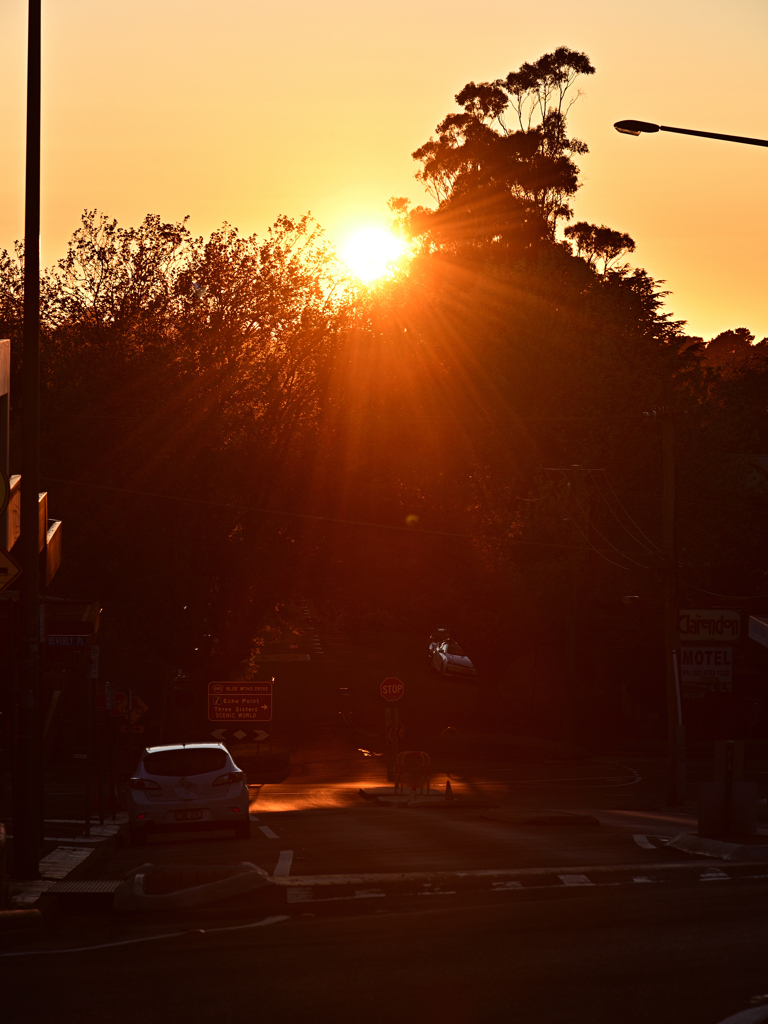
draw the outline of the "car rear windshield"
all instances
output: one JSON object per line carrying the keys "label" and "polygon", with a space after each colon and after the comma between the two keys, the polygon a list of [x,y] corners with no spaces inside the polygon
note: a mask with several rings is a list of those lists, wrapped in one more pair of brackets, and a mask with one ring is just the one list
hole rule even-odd
{"label": "car rear windshield", "polygon": [[451,655],[458,656],[464,656],[463,650],[459,644],[455,643],[450,643],[446,645],[446,652]]}
{"label": "car rear windshield", "polygon": [[157,751],[146,755],[143,760],[144,770],[151,775],[164,776],[189,776],[206,774],[224,769],[228,758],[223,750],[212,748],[188,749]]}

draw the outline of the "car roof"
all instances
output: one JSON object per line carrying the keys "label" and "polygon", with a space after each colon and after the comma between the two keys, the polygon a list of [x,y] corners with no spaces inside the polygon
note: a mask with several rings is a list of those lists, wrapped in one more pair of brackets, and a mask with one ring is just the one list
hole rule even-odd
{"label": "car roof", "polygon": [[145,753],[151,753],[163,751],[173,751],[187,749],[192,749],[211,748],[223,750],[226,753],[230,753],[222,743],[209,742],[211,743],[198,743],[174,744],[155,746],[145,748]]}

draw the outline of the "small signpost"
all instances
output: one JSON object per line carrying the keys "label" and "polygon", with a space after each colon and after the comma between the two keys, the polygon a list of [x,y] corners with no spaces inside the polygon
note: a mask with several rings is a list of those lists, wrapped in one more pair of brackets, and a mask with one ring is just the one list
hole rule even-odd
{"label": "small signpost", "polygon": [[749,616],[749,637],[764,646],[768,647],[768,618],[757,616]]}
{"label": "small signpost", "polygon": [[[395,707],[385,707],[385,736],[386,742],[392,745],[394,763],[397,759],[399,740],[405,736],[403,726],[399,719],[399,709]],[[388,677],[380,684],[380,693],[383,698],[391,702],[398,701],[404,693],[404,684],[397,677]]]}
{"label": "small signpost", "polygon": [[11,585],[20,575],[22,571],[21,567],[9,553],[0,547],[0,592]]}
{"label": "small signpost", "polygon": [[226,723],[263,721],[272,721],[273,680],[266,682],[226,681],[208,683],[208,721]]}
{"label": "small signpost", "polygon": [[139,695],[133,691],[129,691],[128,695],[115,694],[116,700],[115,708],[112,713],[115,713],[128,719],[129,723],[132,725],[147,712],[148,707]]}

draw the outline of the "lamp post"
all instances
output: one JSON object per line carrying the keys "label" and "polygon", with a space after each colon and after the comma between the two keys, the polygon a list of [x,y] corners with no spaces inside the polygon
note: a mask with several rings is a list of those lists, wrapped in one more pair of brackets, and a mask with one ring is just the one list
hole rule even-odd
{"label": "lamp post", "polygon": [[25,878],[37,878],[41,840],[40,705],[39,658],[40,631],[39,606],[39,364],[40,180],[41,44],[41,0],[29,0],[26,150],[24,304],[22,386],[22,478],[20,547],[24,572],[21,580],[19,681],[17,686],[13,792],[13,814],[14,832],[13,861],[15,876]]}
{"label": "lamp post", "polygon": [[643,133],[656,133],[660,131],[733,142],[750,145],[768,147],[768,140],[757,139],[739,136],[666,126],[638,120],[622,120],[614,123],[614,127],[619,133],[629,135],[638,136]]}
{"label": "lamp post", "polygon": [[[665,609],[664,610],[667,711],[668,729],[668,802],[674,805],[683,803],[685,794],[684,755],[685,734],[682,719],[680,696],[680,683],[677,667],[677,592],[676,579],[677,565],[675,547],[675,480],[674,421],[671,412],[667,411],[663,418],[663,524]],[[632,119],[615,122],[614,127],[619,133],[634,136],[661,131],[764,147],[768,147],[768,140],[666,126]]]}

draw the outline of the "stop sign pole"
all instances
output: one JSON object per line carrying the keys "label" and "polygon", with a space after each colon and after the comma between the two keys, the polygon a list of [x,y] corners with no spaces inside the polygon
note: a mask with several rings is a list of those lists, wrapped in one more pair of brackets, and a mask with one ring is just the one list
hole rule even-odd
{"label": "stop sign pole", "polygon": [[[389,727],[391,731],[391,738],[393,754],[393,765],[396,764],[398,755],[399,710],[396,706],[391,708],[385,708],[385,737]],[[380,693],[383,698],[391,702],[398,701],[404,692],[404,685],[397,677],[388,677],[380,684]]]}

